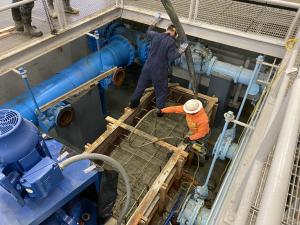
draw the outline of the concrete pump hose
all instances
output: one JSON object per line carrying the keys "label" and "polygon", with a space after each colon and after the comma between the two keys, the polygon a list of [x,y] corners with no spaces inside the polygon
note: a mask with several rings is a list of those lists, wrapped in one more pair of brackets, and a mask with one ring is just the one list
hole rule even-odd
{"label": "concrete pump hose", "polygon": [[117,222],[117,225],[121,225],[122,224],[122,220],[126,213],[129,207],[130,200],[131,196],[131,189],[128,175],[122,165],[118,162],[112,158],[108,156],[96,153],[84,153],[82,154],[73,156],[67,159],[60,163],[59,164],[59,165],[62,170],[68,166],[69,165],[78,161],[89,159],[90,160],[99,160],[103,161],[107,163],[117,170],[121,175],[125,183],[126,187],[126,198],[125,203]]}

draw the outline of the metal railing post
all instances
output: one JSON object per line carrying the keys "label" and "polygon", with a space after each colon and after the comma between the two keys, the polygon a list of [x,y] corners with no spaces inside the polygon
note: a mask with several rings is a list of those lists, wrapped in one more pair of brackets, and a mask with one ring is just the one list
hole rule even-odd
{"label": "metal railing post", "polygon": [[190,3],[189,13],[188,20],[191,21],[193,17],[193,13],[194,9],[193,10],[194,6],[195,0],[191,0]]}
{"label": "metal railing post", "polygon": [[300,17],[300,8],[299,8],[294,18],[290,27],[288,31],[285,39],[285,43],[287,43],[287,42],[290,38],[295,29],[295,28]]}
{"label": "metal railing post", "polygon": [[13,8],[26,4],[36,1],[37,0],[24,0],[22,1],[10,4],[5,5],[0,7],[0,12]]}
{"label": "metal railing post", "polygon": [[198,15],[199,5],[199,0],[196,0],[196,2],[194,12],[193,20],[195,21]]}
{"label": "metal railing post", "polygon": [[67,26],[67,21],[65,16],[64,9],[63,1],[59,0],[54,0],[54,9],[57,14],[60,27],[60,29],[65,29]]}

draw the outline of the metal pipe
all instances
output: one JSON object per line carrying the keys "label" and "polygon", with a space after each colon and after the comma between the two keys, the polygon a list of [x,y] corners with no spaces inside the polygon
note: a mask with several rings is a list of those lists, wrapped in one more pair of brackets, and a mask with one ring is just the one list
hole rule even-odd
{"label": "metal pipe", "polygon": [[295,17],[293,20],[293,21],[290,27],[286,36],[285,41],[286,42],[288,41],[292,34],[299,19],[300,15],[300,8],[299,8]]}
{"label": "metal pipe", "polygon": [[59,24],[61,29],[65,29],[67,26],[67,22],[65,14],[64,9],[63,1],[59,0],[54,0],[54,9],[57,14]]}
{"label": "metal pipe", "polygon": [[269,121],[268,129],[274,120],[275,116],[279,110],[280,107],[283,100],[286,95],[290,79],[289,78],[288,74],[290,70],[294,67],[300,47],[300,28],[299,28],[296,35],[296,39],[297,41],[292,51],[287,51],[283,61],[279,70],[281,70],[285,69],[285,71],[283,75],[278,79],[276,84],[278,88],[280,87],[279,91],[276,94],[276,89],[271,93],[274,98],[276,98],[274,105],[274,107],[273,112]]}
{"label": "metal pipe", "polygon": [[206,180],[204,185],[203,186],[207,187],[215,164],[217,159],[218,159],[219,155],[219,153],[220,147],[223,141],[224,136],[229,124],[234,118],[233,113],[230,111],[224,114],[225,119],[225,123],[221,134],[219,139],[214,147],[215,150],[216,148],[216,151],[213,150],[214,153],[215,151],[214,157],[211,164]]}
{"label": "metal pipe", "polygon": [[19,7],[19,6],[30,3],[35,1],[37,0],[24,0],[22,1],[10,4],[5,5],[0,7],[0,12],[13,8]]}
{"label": "metal pipe", "polygon": [[[241,104],[238,112],[236,118],[236,120],[239,120],[240,117],[244,107],[247,97],[253,83],[257,78],[259,73],[262,66],[261,62],[264,60],[264,57],[260,55],[260,56],[257,57],[257,62],[254,70],[253,71],[252,75],[247,88]],[[234,127],[236,127],[236,124],[234,124]]]}
{"label": "metal pipe", "polygon": [[249,1],[256,2],[266,4],[277,6],[285,7],[289,8],[298,9],[300,8],[300,4],[296,3],[288,2],[289,1],[275,0],[251,0]]}
{"label": "metal pipe", "polygon": [[292,87],[285,116],[283,121],[283,125],[280,132],[269,173],[262,197],[261,206],[257,219],[256,224],[262,225],[273,224],[271,225],[281,224],[281,220],[285,209],[285,203],[288,190],[291,171],[294,158],[294,153],[297,146],[298,140],[300,120],[299,113],[300,115],[300,70]]}
{"label": "metal pipe", "polygon": [[34,95],[31,87],[27,77],[27,70],[23,69],[25,68],[20,68],[17,70],[12,70],[15,72],[19,75],[20,75],[24,82],[26,87],[30,94],[37,111],[38,111],[38,114],[41,114],[42,113],[40,109],[38,104]]}
{"label": "metal pipe", "polygon": [[241,122],[237,120],[233,120],[232,122],[236,124],[250,129],[254,129],[254,127],[248,124]]}
{"label": "metal pipe", "polygon": [[[135,48],[124,38],[118,35],[112,37],[107,45],[101,49],[101,51],[93,53],[82,59],[76,62],[69,67],[59,72],[49,79],[44,81],[32,89],[34,95],[39,106],[40,105],[44,105],[93,78],[115,66],[120,67],[126,66],[132,63],[134,59]],[[35,113],[35,106],[32,101],[29,92],[25,92],[25,93],[6,103],[0,106],[0,108],[8,108],[13,109],[21,113],[21,115],[35,124],[38,125],[38,120]],[[101,55],[103,62],[103,66],[99,66],[99,55]]]}

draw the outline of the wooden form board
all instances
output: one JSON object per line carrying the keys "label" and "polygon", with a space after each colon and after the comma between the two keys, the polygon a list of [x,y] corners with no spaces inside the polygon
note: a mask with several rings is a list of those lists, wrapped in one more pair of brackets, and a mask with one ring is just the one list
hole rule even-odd
{"label": "wooden form board", "polygon": [[[126,224],[127,225],[148,225],[155,212],[163,212],[165,205],[166,196],[173,183],[178,183],[182,177],[184,164],[187,160],[188,154],[185,150],[186,145],[182,143],[177,147],[163,141],[157,141],[157,137],[151,135],[143,131],[136,129],[130,125],[141,109],[149,104],[154,95],[153,91],[146,93],[141,100],[141,102],[138,108],[134,110],[126,108],[124,114],[117,120],[111,117],[107,117],[106,119],[109,123],[107,127],[107,131],[102,134],[94,143],[85,145],[85,152],[89,153],[101,148],[101,154],[108,154],[106,141],[109,143],[116,139],[116,138],[122,131],[126,130],[142,137],[149,141],[156,141],[156,144],[174,153],[163,168],[142,200]],[[199,94],[199,98],[206,100],[206,110],[210,118],[213,119],[214,113],[216,109],[217,98]],[[179,86],[173,87],[172,85],[171,89],[189,96],[193,98],[193,92]]]}
{"label": "wooden form board", "polygon": [[13,30],[14,32],[15,28],[14,26],[10,26],[5,28],[0,29],[0,39],[4,38],[10,35]]}

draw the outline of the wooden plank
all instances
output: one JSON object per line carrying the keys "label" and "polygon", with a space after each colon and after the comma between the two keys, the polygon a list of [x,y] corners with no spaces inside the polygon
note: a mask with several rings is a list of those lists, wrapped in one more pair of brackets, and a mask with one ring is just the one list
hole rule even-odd
{"label": "wooden plank", "polygon": [[180,185],[180,181],[182,177],[183,169],[183,167],[186,161],[186,158],[180,157],[178,160],[177,164],[176,165],[176,169],[175,180],[174,184],[177,189]]}
{"label": "wooden plank", "polygon": [[[179,86],[179,83],[168,83],[168,88],[172,87]],[[154,87],[153,86],[148,88],[145,90],[145,92],[154,91]]]}
{"label": "wooden plank", "polygon": [[[184,88],[185,87],[180,86],[176,86],[174,87],[170,87],[173,89],[187,94],[191,96],[192,99],[194,95],[193,94],[192,90]],[[205,95],[201,93],[196,94],[198,95],[198,97],[208,101],[214,101],[216,103],[218,102],[218,98],[216,97],[212,97]]]}
{"label": "wooden plank", "polygon": [[4,32],[6,33],[1,33],[0,35],[0,39],[6,38],[7,37],[11,35],[11,33],[9,32]]}
{"label": "wooden plank", "polygon": [[111,217],[105,224],[106,225],[116,225],[117,224],[117,220],[115,218]]}
{"label": "wooden plank", "polygon": [[107,71],[88,81],[74,89],[49,102],[41,107],[40,108],[42,112],[53,106],[62,101],[63,101],[72,96],[83,91],[88,90],[92,87],[98,84],[99,81],[106,78],[107,77],[116,72],[117,68],[118,67],[115,67]]}
{"label": "wooden plank", "polygon": [[[108,126],[109,128],[99,137],[91,144],[87,143],[85,146],[85,152],[88,153],[94,152],[101,144],[103,148],[108,146],[103,146],[106,139],[113,136],[117,136],[118,130],[116,126]],[[128,107],[124,109],[124,113],[119,119],[120,121],[124,121],[125,122],[131,120],[134,118],[139,109],[140,109],[146,105],[151,99],[151,96],[153,96],[153,92],[149,92],[142,97],[141,102],[137,109],[135,110],[128,108]]]}
{"label": "wooden plank", "polygon": [[[117,120],[109,116],[108,115],[105,119],[112,124],[117,127],[119,126],[144,138],[149,141],[154,142],[162,147],[179,154],[183,156],[183,157],[187,157],[188,155],[188,153],[168,143],[163,141],[159,141],[159,138],[153,136],[131,126],[127,124],[123,123],[123,121],[119,120]],[[183,149],[187,146],[185,144],[182,149]]]}
{"label": "wooden plank", "polygon": [[161,187],[159,191],[159,195],[158,210],[159,215],[162,215],[165,209],[166,200],[167,194],[167,186],[165,182]]}
{"label": "wooden plank", "polygon": [[0,34],[7,33],[8,33],[15,30],[15,26],[10,26],[0,29]]}
{"label": "wooden plank", "polygon": [[173,169],[176,165],[178,160],[181,156],[182,155],[174,153],[171,157],[159,175],[155,180],[151,187],[133,214],[130,219],[127,223],[127,225],[138,225],[143,217],[147,211],[147,210],[157,195],[160,189],[167,179],[169,175]]}

